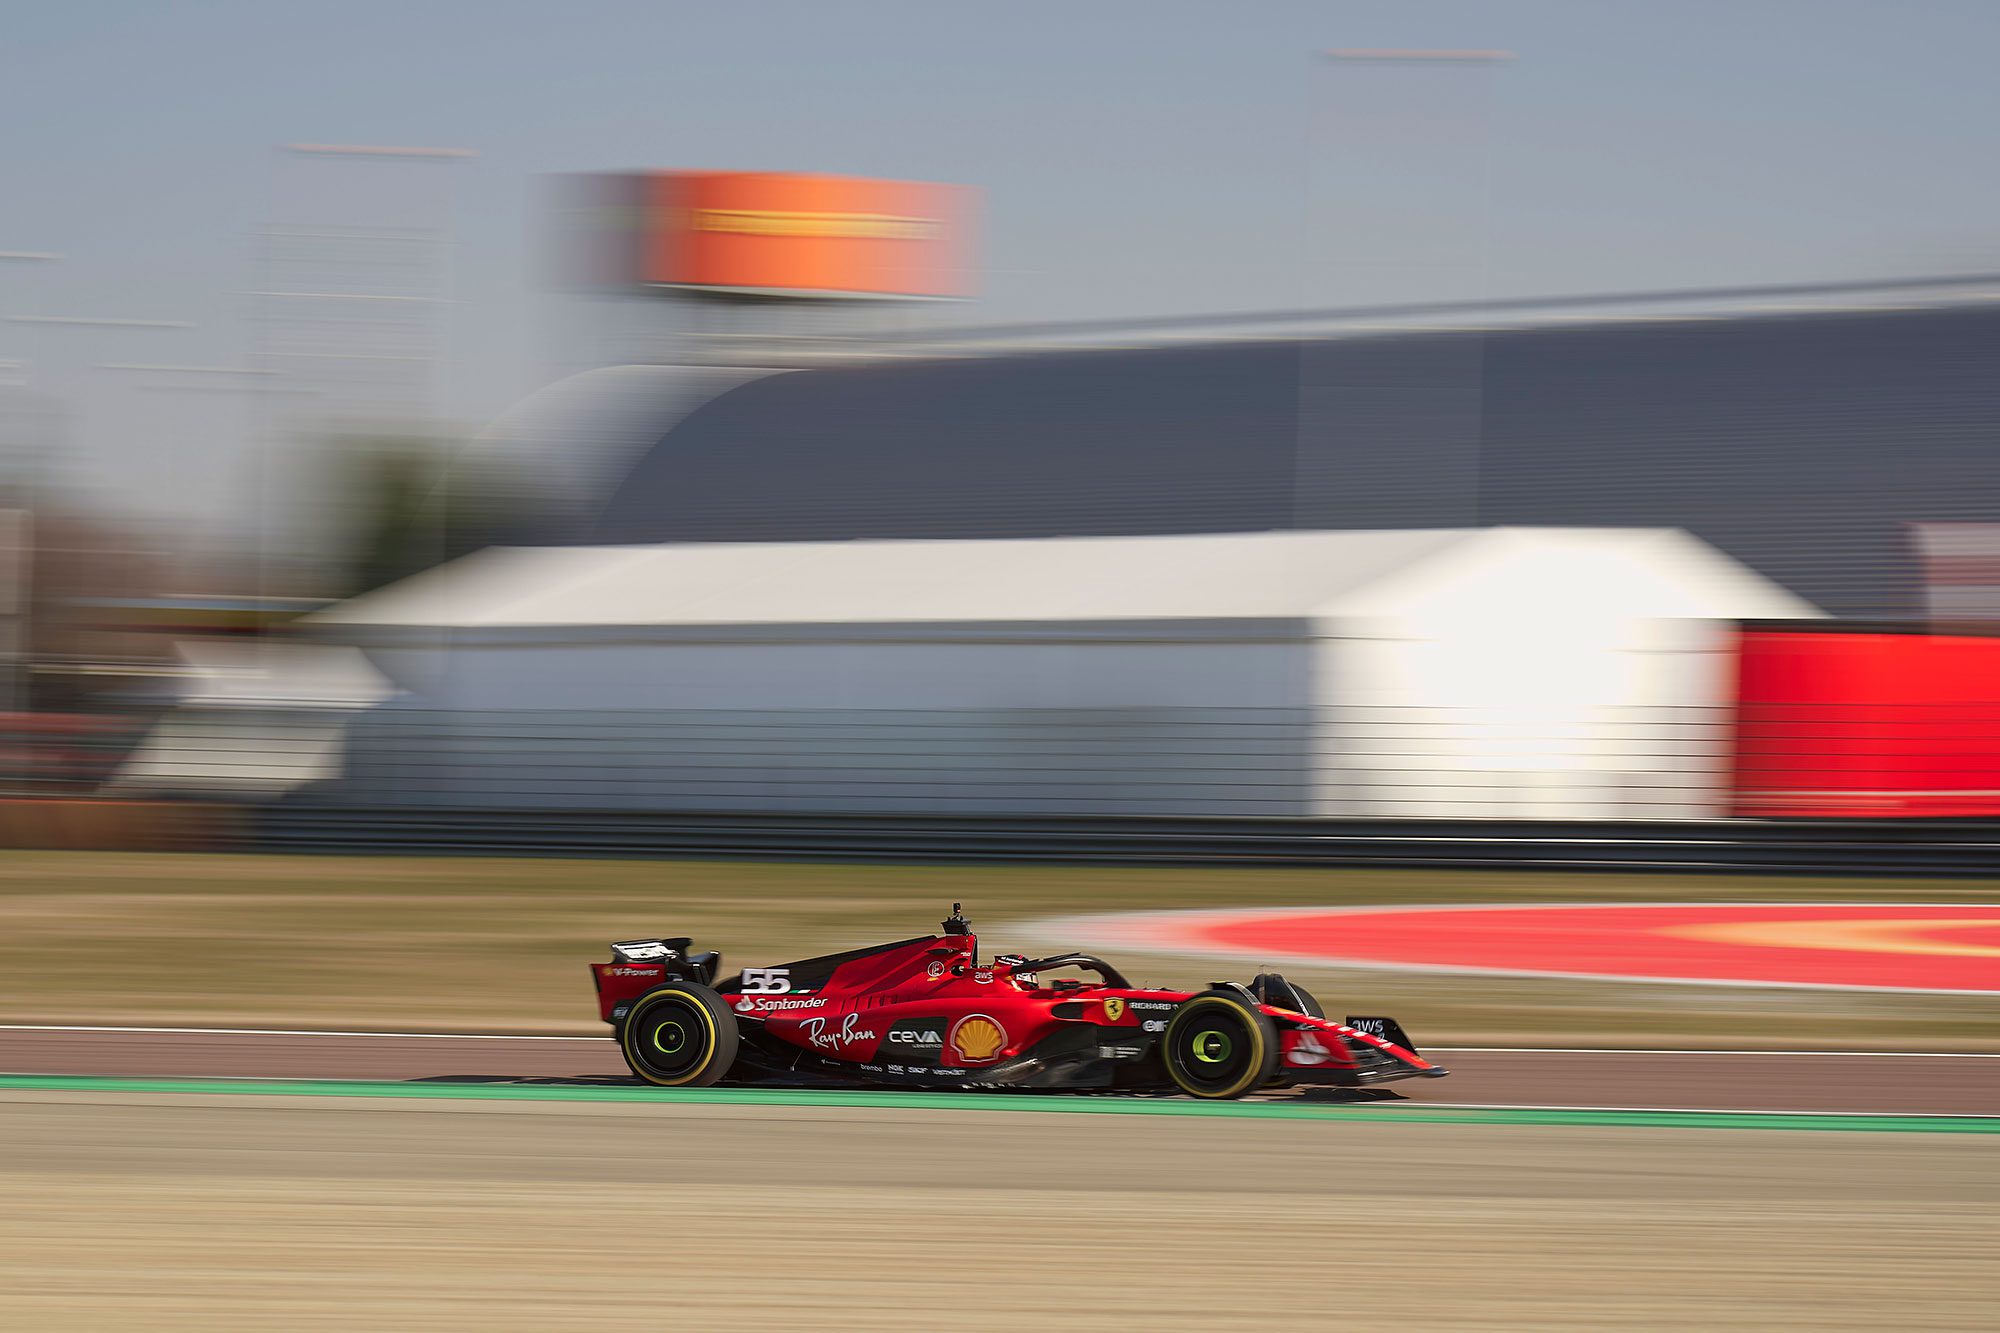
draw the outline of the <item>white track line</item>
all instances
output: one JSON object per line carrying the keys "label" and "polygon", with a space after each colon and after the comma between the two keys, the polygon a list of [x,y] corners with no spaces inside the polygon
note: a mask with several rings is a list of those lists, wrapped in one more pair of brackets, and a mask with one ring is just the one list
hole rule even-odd
{"label": "white track line", "polygon": [[[453,1040],[605,1042],[610,1036],[415,1032],[78,1025],[0,1024],[0,1031],[239,1036],[282,1036]],[[1425,1045],[1422,1050],[1441,1053],[1467,1053],[1585,1055],[1747,1056],[1844,1058],[1860,1057],[2000,1059],[2000,1052],[1871,1051],[1660,1048],[1598,1048]]]}

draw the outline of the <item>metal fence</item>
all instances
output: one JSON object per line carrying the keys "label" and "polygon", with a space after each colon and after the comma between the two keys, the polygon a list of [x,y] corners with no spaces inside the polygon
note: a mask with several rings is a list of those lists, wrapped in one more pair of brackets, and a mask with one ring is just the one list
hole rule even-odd
{"label": "metal fence", "polygon": [[699,815],[593,811],[514,812],[280,804],[257,812],[251,824],[254,846],[284,852],[950,863],[955,862],[1158,865],[1360,866],[1418,868],[1907,875],[1989,877],[2000,874],[2000,826],[1992,823],[1714,822],[1389,821],[1177,818],[1051,819]]}
{"label": "metal fence", "polygon": [[113,716],[58,713],[0,713],[0,796],[80,796],[98,793],[106,786],[145,731],[139,720]]}
{"label": "metal fence", "polygon": [[180,709],[134,746],[131,727],[39,723],[12,731],[11,795],[218,798],[249,807],[252,844],[289,851],[1107,862],[1134,864],[1328,864],[1963,874],[2000,874],[2000,825],[1985,821],[1726,819],[1744,774],[1767,784],[1772,767],[1744,766],[1744,744],[1779,757],[1787,782],[1878,781],[1882,756],[1921,742],[1954,783],[1975,781],[1967,767],[1995,744],[1984,731],[1945,736],[1929,718],[1908,736],[1857,723],[1846,748],[1819,744],[1840,719],[1779,713],[1735,725],[1719,710],[1580,711],[1559,730],[1478,710],[1067,710],[978,715],[921,711],[472,713],[411,709]]}
{"label": "metal fence", "polygon": [[181,708],[153,720],[41,716],[0,721],[0,793],[279,797],[309,789],[319,802],[384,807],[1025,816],[1135,815],[1298,818],[1691,819],[1722,817],[2000,816],[2000,706],[1579,708],[1561,716],[1522,717],[1491,708],[1129,708],[1038,710],[468,710],[235,707]]}
{"label": "metal fence", "polygon": [[[386,807],[900,815],[1613,819],[1714,817],[1728,807],[1727,715],[1717,709],[1578,709],[1554,720],[1477,708],[882,710],[441,711],[388,707],[354,717],[318,795],[323,803]],[[271,745],[248,734],[246,719],[216,718],[207,733],[182,723],[184,749],[209,744],[218,782],[249,765],[272,769]]]}

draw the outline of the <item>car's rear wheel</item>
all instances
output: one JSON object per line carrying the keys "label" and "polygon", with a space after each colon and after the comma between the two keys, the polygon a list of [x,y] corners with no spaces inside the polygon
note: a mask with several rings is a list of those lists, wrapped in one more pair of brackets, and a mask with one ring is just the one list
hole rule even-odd
{"label": "car's rear wheel", "polygon": [[619,1032],[620,1048],[633,1074],[654,1085],[673,1087],[709,1086],[720,1080],[733,1064],[740,1041],[735,1019],[717,992],[697,982],[675,981],[651,990],[634,1002]]}
{"label": "car's rear wheel", "polygon": [[1263,1012],[1237,995],[1224,991],[1211,991],[1181,1004],[1170,1022],[1161,1048],[1171,1080],[1188,1096],[1206,1099],[1231,1099],[1240,1097],[1268,1082],[1278,1065],[1279,1043],[1275,1025]]}

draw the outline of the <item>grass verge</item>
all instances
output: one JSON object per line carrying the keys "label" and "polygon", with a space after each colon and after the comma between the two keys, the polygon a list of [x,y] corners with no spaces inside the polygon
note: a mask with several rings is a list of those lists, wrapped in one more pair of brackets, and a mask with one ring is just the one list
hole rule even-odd
{"label": "grass verge", "polygon": [[[987,951],[1036,951],[1065,942],[1028,934],[1027,923],[1068,913],[1225,906],[1456,902],[1816,900],[1990,903],[2000,892],[1981,881],[1349,869],[888,866],[455,858],[369,858],[0,852],[0,1022],[358,1028],[546,1032],[598,1032],[585,968],[614,939],[677,933],[724,951],[732,966],[765,964],[933,930],[953,901],[964,901]],[[1864,1049],[2000,1049],[1992,1002],[1978,997],[1769,990],[1322,970],[1292,971],[1334,1009],[1394,1013],[1419,1041],[1435,1044],[1770,1045]],[[1201,984],[1229,968],[1214,961],[1133,957],[1126,970],[1144,984]]]}

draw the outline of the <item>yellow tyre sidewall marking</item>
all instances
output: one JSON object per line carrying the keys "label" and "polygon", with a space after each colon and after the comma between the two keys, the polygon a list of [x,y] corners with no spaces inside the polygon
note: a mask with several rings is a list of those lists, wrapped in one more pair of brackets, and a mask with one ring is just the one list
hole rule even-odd
{"label": "yellow tyre sidewall marking", "polygon": [[1965,957],[2000,957],[2000,947],[1927,938],[1921,932],[1982,927],[2000,929],[2000,918],[1841,919],[1711,923],[1659,928],[1658,933],[1687,939],[1747,946]]}
{"label": "yellow tyre sidewall marking", "polygon": [[637,1021],[649,1006],[643,997],[639,1009],[631,1015],[621,1029],[621,1041],[630,1067],[645,1081],[660,1086],[682,1086],[699,1076],[713,1061],[720,1040],[713,1017],[706,1006],[693,996],[678,990],[652,993],[662,999],[670,995],[679,997],[700,1015],[707,1034],[708,1042],[705,1058],[694,1068],[678,1078],[664,1078],[650,1073],[633,1051],[634,1033],[640,1025]]}
{"label": "yellow tyre sidewall marking", "polygon": [[[1247,1071],[1243,1078],[1228,1088],[1214,1091],[1196,1091],[1181,1084],[1178,1078],[1174,1080],[1184,1093],[1203,1099],[1225,1099],[1249,1090],[1258,1083],[1258,1072],[1263,1063],[1265,1052],[1263,1026],[1252,1020],[1244,1024],[1250,1033],[1252,1054],[1247,1063]],[[1200,997],[1183,1005],[1175,1017],[1176,1025],[1181,1021],[1181,1017],[1199,1008],[1221,1007],[1240,1017],[1243,1007],[1228,1001],[1212,997]],[[1167,1035],[1170,1051],[1174,1033],[1171,1029]],[[1170,1074],[1174,1066],[1169,1062]]]}

